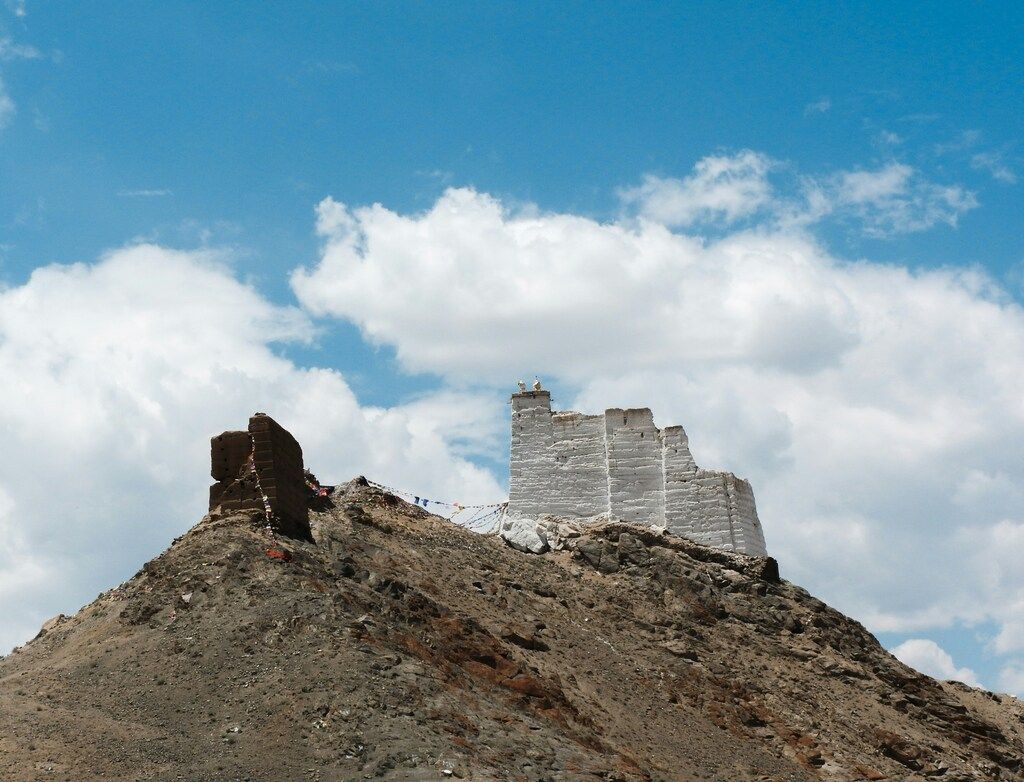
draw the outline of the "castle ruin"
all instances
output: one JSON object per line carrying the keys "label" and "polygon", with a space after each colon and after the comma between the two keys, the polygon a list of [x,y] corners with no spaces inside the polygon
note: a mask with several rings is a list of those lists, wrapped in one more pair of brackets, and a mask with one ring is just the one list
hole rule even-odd
{"label": "castle ruin", "polygon": [[512,394],[509,517],[535,519],[544,514],[571,519],[585,519],[600,516],[666,528],[670,532],[702,544],[753,556],[766,556],[766,548],[750,484],[729,472],[699,469],[690,453],[687,436],[681,425],[658,430],[650,409],[609,409],[600,415],[552,411],[549,391],[536,389]]}
{"label": "castle ruin", "polygon": [[[690,452],[687,435],[679,425],[658,430],[649,408],[627,409],[612,408],[598,415],[552,410],[550,393],[536,385],[533,391],[522,390],[512,395],[510,481],[507,518],[537,521],[542,515],[585,522],[600,517],[665,528],[670,532],[705,545],[753,556],[766,556],[766,548],[750,484],[732,473],[698,468]],[[268,415],[258,412],[250,418],[247,431],[226,431],[211,438],[211,475],[216,481],[210,488],[209,507],[212,515],[258,510],[276,532],[292,537],[310,540],[309,509],[320,487],[304,467],[302,450],[295,438]]]}
{"label": "castle ruin", "polygon": [[257,413],[250,417],[247,431],[227,431],[211,438],[211,474],[216,482],[210,488],[209,507],[211,512],[224,513],[258,509],[266,514],[268,524],[277,531],[290,537],[311,539],[308,513],[309,495],[303,463],[302,449],[294,437],[265,413]]}

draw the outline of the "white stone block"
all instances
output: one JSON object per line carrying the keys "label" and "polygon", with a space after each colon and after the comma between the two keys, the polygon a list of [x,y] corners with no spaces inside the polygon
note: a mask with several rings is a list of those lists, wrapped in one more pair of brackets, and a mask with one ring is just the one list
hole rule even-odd
{"label": "white stone block", "polygon": [[528,553],[540,554],[546,552],[549,548],[547,540],[541,533],[536,521],[531,519],[507,517],[502,523],[500,535],[508,545],[518,550]]}

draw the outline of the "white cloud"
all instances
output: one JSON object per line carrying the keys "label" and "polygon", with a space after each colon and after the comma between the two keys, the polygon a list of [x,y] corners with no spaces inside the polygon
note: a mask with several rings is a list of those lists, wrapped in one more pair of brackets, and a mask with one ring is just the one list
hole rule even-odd
{"label": "white cloud", "polygon": [[16,112],[16,107],[7,90],[2,78],[0,78],[0,130],[8,126]]}
{"label": "white cloud", "polygon": [[882,129],[876,137],[876,141],[880,144],[888,146],[894,146],[902,144],[904,140],[899,134],[888,130]]}
{"label": "white cloud", "polygon": [[166,189],[139,189],[133,190],[127,189],[118,191],[117,195],[120,197],[139,198],[152,198],[163,197],[173,195],[173,191]]}
{"label": "white cloud", "polygon": [[16,505],[7,492],[0,486],[0,533],[5,543],[0,552],[0,595],[4,602],[0,604],[0,655],[16,643],[24,641],[35,633],[44,619],[55,611],[40,610],[40,604],[46,603],[38,598],[48,590],[53,595],[62,591],[59,587],[55,589],[53,584],[56,574],[45,566],[44,557],[33,551],[31,536],[24,528],[25,522],[19,523]]}
{"label": "white cloud", "polygon": [[9,11],[17,18],[23,18],[27,15],[26,4],[25,0],[5,0],[5,4]]}
{"label": "white cloud", "polygon": [[993,647],[996,652],[1002,654],[1024,652],[1024,599],[1008,607],[1014,616],[1011,620],[1004,622],[993,642]]}
{"label": "white cloud", "polygon": [[989,151],[975,154],[971,159],[971,165],[973,169],[985,171],[998,181],[1008,184],[1016,184],[1017,176],[1015,172],[1006,161],[1005,153],[997,151]]}
{"label": "white cloud", "polygon": [[22,59],[38,59],[43,55],[34,47],[30,45],[20,44],[9,37],[5,36],[0,38],[0,61],[8,61]]}
{"label": "white cloud", "polygon": [[770,174],[785,167],[762,154],[747,150],[734,155],[710,156],[700,160],[686,178],[665,178],[647,175],[639,186],[618,191],[622,202],[643,218],[663,226],[691,228],[703,224],[728,225],[745,218],[761,218],[761,222],[786,228],[805,227],[832,218],[852,223],[869,236],[881,238],[927,230],[941,223],[955,228],[961,215],[979,206],[976,195],[956,184],[937,184],[906,163],[891,162],[876,169],[843,171],[797,178],[796,187],[775,187]]}
{"label": "white cloud", "polygon": [[804,109],[804,115],[818,114],[822,114],[828,111],[831,107],[831,100],[827,97],[823,97],[818,100],[806,105]]}
{"label": "white cloud", "polygon": [[1001,670],[999,680],[999,686],[1002,691],[1015,695],[1018,697],[1024,697],[1024,665],[1020,664],[1013,664],[1005,667]]}
{"label": "white cloud", "polygon": [[970,154],[971,150],[977,149],[982,139],[982,131],[975,129],[968,129],[961,132],[950,141],[935,144],[933,148],[937,156],[952,155],[957,158],[969,160],[971,168],[986,172],[996,180],[1008,184],[1016,184],[1017,176],[1007,159],[1011,144],[1007,144],[997,149],[982,150]]}
{"label": "white cloud", "polygon": [[952,499],[959,506],[968,510],[984,507],[986,514],[993,519],[1016,513],[1020,507],[1024,507],[1024,488],[1011,476],[1004,473],[988,473],[978,470],[972,469],[965,472],[958,480]]}
{"label": "white cloud", "polygon": [[761,154],[746,150],[731,156],[710,156],[698,161],[691,176],[681,179],[647,176],[639,187],[622,190],[620,194],[625,203],[635,204],[642,215],[666,225],[685,226],[702,221],[720,221],[728,223],[753,214],[768,202],[771,190],[767,177],[773,161]]}
{"label": "white cloud", "polygon": [[892,164],[876,171],[864,171],[844,172],[838,176],[838,199],[844,203],[853,204],[875,203],[905,193],[910,178],[913,172],[912,168],[903,164]]}
{"label": "white cloud", "polygon": [[[496,198],[466,189],[452,189],[424,213],[403,215],[379,206],[351,209],[327,198],[317,209],[324,249],[317,267],[295,271],[292,287],[311,313],[351,320],[372,342],[394,346],[403,368],[441,375],[453,383],[475,382],[506,389],[518,378],[538,375],[565,390],[561,405],[594,412],[610,406],[651,405],[660,423],[686,425],[699,462],[752,477],[768,540],[786,575],[878,629],[908,631],[988,620],[1008,629],[1021,615],[1014,602],[1024,583],[1014,537],[1024,518],[1015,500],[1024,490],[1024,465],[1017,456],[1024,433],[1024,310],[984,274],[971,269],[914,271],[895,265],[837,260],[801,231],[772,225],[715,239],[677,234],[652,220],[602,223],[570,214],[509,210]],[[914,176],[896,171],[879,180],[847,179],[847,198],[869,203],[902,193]]]}
{"label": "white cloud", "polygon": [[955,680],[977,687],[981,686],[975,673],[969,668],[957,668],[951,656],[936,643],[927,639],[909,639],[892,650],[893,655],[907,665],[934,678],[942,680]]}
{"label": "white cloud", "polygon": [[981,131],[977,129],[965,129],[957,134],[954,138],[946,142],[942,142],[934,144],[934,150],[935,154],[940,156],[952,153],[959,153],[974,147],[978,144],[982,137]]}
{"label": "white cloud", "polygon": [[49,614],[72,611],[100,590],[125,578],[203,514],[208,483],[208,437],[226,428],[242,427],[253,410],[266,410],[291,430],[302,444],[307,464],[326,481],[345,480],[358,473],[432,496],[484,502],[501,496],[502,490],[492,476],[458,454],[478,450],[474,437],[494,438],[499,398],[489,405],[469,393],[447,392],[442,401],[430,397],[391,408],[362,407],[341,375],[331,370],[299,367],[276,353],[275,345],[314,338],[313,326],[299,310],[271,304],[252,288],[237,281],[216,252],[176,252],[148,244],[117,250],[95,264],[38,268],[25,284],[0,291],[0,432],[4,431],[4,456],[0,466],[0,651],[27,638]]}
{"label": "white cloud", "polygon": [[[33,46],[18,43],[8,36],[0,36],[0,62],[8,62],[17,60],[38,59],[42,57],[42,53]],[[0,79],[0,130],[8,126],[16,113],[16,105],[9,93],[1,76]],[[23,2],[16,3],[8,1],[7,6],[16,16],[23,17],[25,13],[25,7]]]}
{"label": "white cloud", "polygon": [[[22,59],[34,59],[41,56],[37,49],[31,46],[16,43],[9,36],[0,37],[0,62]],[[10,95],[1,76],[0,79],[0,130],[9,126],[16,113],[16,104]],[[24,8],[22,4],[21,9],[22,13],[17,15],[24,15]]]}
{"label": "white cloud", "polygon": [[855,217],[868,235],[878,237],[917,232],[929,229],[940,223],[955,227],[961,214],[979,206],[975,194],[957,185],[941,185],[927,180],[909,165],[893,162],[875,170],[861,170],[840,172],[822,181],[809,182],[806,188],[808,204],[786,217],[793,224],[815,222],[830,214]]}

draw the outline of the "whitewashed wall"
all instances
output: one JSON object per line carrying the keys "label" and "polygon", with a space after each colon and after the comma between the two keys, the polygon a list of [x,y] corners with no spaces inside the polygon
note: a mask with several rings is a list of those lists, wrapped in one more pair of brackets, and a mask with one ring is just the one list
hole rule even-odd
{"label": "whitewashed wall", "polygon": [[608,488],[608,467],[605,442],[605,417],[601,415],[584,415],[573,412],[552,414],[553,440],[553,464],[556,496],[551,497],[549,514],[560,516],[577,517],[587,517],[606,513],[609,505]]}
{"label": "whitewashed wall", "polygon": [[614,517],[626,521],[663,525],[665,516],[663,457],[660,433],[654,423],[652,412],[646,409],[610,409],[605,412],[606,447],[608,466],[609,513]]}
{"label": "whitewashed wall", "polygon": [[549,391],[529,391],[512,395],[509,516],[533,519],[544,513],[567,518],[588,518],[603,514],[625,521],[666,526],[671,532],[707,545],[757,556],[767,553],[750,483],[727,472],[700,469],[693,460],[685,431],[679,426],[657,429],[650,409],[609,409],[602,415],[585,415],[573,412],[552,412]]}
{"label": "whitewashed wall", "polygon": [[662,430],[663,460],[663,469],[665,485],[665,525],[671,532],[697,541],[701,531],[699,521],[700,500],[696,478],[698,468],[691,454],[686,433],[679,425]]}
{"label": "whitewashed wall", "polygon": [[548,513],[548,507],[554,503],[553,479],[554,465],[552,454],[553,430],[549,391],[513,395],[510,467],[509,513],[523,517],[534,518],[543,513]]}

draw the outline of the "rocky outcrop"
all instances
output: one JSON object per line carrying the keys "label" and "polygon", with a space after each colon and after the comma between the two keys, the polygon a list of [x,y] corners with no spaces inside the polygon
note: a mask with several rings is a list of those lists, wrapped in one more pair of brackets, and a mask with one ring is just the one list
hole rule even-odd
{"label": "rocky outcrop", "polygon": [[505,516],[498,530],[499,535],[510,547],[526,553],[540,554],[550,551],[559,551],[571,546],[571,541],[582,536],[582,527],[577,523],[551,516],[546,515],[537,520]]}

